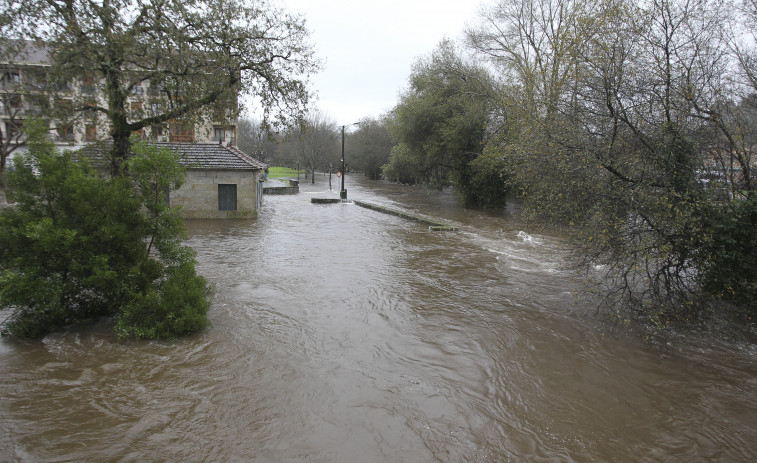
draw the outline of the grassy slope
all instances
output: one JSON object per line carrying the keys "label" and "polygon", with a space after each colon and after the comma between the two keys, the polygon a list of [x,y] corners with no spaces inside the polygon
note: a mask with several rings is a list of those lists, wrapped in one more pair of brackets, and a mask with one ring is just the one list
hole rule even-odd
{"label": "grassy slope", "polygon": [[[284,177],[286,178],[293,177],[297,178],[297,171],[298,170],[284,167],[270,167],[269,169],[268,178],[280,178]],[[304,175],[305,171],[301,170],[300,169],[300,173]]]}

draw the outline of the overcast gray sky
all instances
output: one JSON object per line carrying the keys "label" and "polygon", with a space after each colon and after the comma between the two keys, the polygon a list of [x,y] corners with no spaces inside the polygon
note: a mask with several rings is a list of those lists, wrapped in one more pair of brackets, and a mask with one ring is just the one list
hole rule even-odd
{"label": "overcast gray sky", "polygon": [[461,38],[465,26],[475,20],[483,0],[379,0],[375,1],[353,0],[277,0],[287,11],[300,13],[304,16],[318,55],[325,63],[324,71],[313,77],[313,88],[318,94],[317,107],[338,124],[350,124],[368,116],[375,117],[388,111],[397,103],[400,91],[406,87],[412,63],[420,56],[428,55],[444,37],[456,40]]}

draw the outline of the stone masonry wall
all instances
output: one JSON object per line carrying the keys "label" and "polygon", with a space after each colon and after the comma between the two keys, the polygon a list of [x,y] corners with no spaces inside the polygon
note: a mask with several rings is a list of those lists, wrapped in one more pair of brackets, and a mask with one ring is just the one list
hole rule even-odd
{"label": "stone masonry wall", "polygon": [[[170,194],[170,203],[171,207],[181,206],[181,216],[188,219],[199,218],[257,218],[257,192],[259,171],[225,170],[195,170],[189,169],[186,180],[183,186]],[[237,211],[218,211],[218,184],[237,184]]]}

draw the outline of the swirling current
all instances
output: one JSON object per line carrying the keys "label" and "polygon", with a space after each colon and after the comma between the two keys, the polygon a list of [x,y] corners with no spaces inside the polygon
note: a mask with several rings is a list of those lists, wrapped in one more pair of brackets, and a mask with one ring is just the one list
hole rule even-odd
{"label": "swirling current", "polygon": [[355,175],[347,177],[348,196],[427,215],[454,224],[458,232],[433,232],[423,225],[349,204],[313,205],[310,198],[335,196],[322,175],[302,184],[299,195],[266,197],[259,219],[248,221],[189,221],[189,243],[198,253],[199,270],[217,289],[210,313],[211,327],[199,334],[173,342],[116,342],[107,320],[91,327],[54,334],[35,342],[0,340],[0,461],[229,462],[580,462],[592,461],[681,462],[703,461],[746,462],[757,460],[757,350],[751,343],[703,339],[692,332],[653,342],[629,330],[608,329],[590,306],[573,297],[576,289],[571,273],[563,269],[565,251],[560,236],[535,233],[518,220],[517,210],[485,212],[459,208],[452,194],[368,181]]}

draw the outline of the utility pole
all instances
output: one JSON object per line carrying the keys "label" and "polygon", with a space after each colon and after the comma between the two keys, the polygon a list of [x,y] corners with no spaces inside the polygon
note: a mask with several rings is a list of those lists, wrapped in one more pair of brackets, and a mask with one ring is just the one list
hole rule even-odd
{"label": "utility pole", "polygon": [[341,132],[342,137],[341,142],[342,142],[341,149],[341,183],[340,198],[343,200],[347,199],[347,192],[345,188],[345,154],[344,150],[345,142],[345,125],[342,125],[342,134]]}
{"label": "utility pole", "polygon": [[359,122],[345,125],[341,126],[342,145],[341,150],[341,186],[340,197],[343,201],[347,199],[347,192],[345,188],[345,153],[344,149],[345,143],[345,126],[359,125]]}

